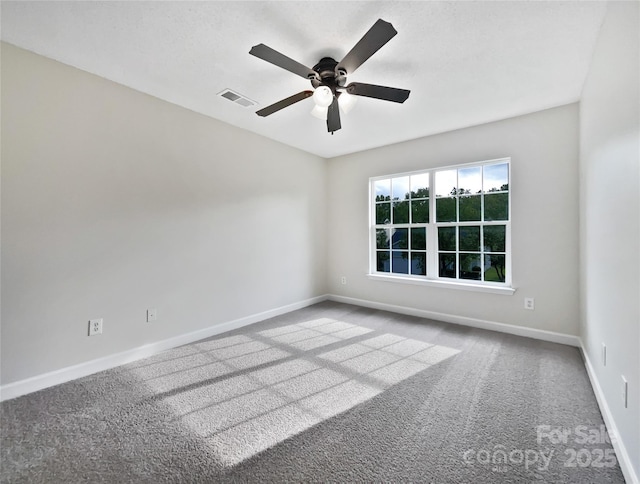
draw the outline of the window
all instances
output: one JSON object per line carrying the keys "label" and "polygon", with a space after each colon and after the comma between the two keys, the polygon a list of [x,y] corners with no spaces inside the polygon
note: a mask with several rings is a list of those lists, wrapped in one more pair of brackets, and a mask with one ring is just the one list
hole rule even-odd
{"label": "window", "polygon": [[510,287],[510,159],[503,159],[371,179],[372,208],[371,241],[371,274],[406,280],[443,282],[482,286]]}

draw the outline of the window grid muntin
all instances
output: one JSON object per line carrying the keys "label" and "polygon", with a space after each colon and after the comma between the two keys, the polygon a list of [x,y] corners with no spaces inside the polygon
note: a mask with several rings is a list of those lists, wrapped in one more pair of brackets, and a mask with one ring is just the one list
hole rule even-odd
{"label": "window grid muntin", "polygon": [[[439,247],[440,241],[439,237],[436,237],[438,244],[437,254],[455,254],[455,277],[440,276],[440,270],[438,270],[438,277],[445,280],[456,280],[489,282],[494,283],[505,284],[507,280],[506,274],[509,274],[506,264],[507,259],[507,246],[508,248],[507,235],[508,228],[505,221],[499,221],[479,222],[463,222],[457,223],[449,222],[436,224],[436,229],[439,234],[439,229],[448,227],[455,228],[455,250],[446,250]],[[485,227],[494,226],[505,227],[505,251],[494,251],[485,250],[484,237]],[[486,262],[486,256],[493,256],[503,256],[505,259],[505,267],[502,268],[505,275],[505,281],[487,281],[485,275],[493,266],[487,269],[482,269]],[[480,279],[473,279],[461,277],[461,265],[460,256],[466,254],[475,254],[479,255],[480,263]],[[465,227],[479,227],[479,238],[480,250],[465,249],[461,248],[460,235],[460,228]],[[440,260],[438,256],[438,265]]]}
{"label": "window grid muntin", "polygon": [[[429,199],[430,175],[426,180],[426,187],[421,183],[414,184],[414,178],[424,178],[424,172],[399,175],[372,180],[372,186],[375,191],[377,182],[381,182],[389,192],[388,196],[375,195],[374,230],[376,239],[375,246],[375,264],[376,272],[381,272],[379,268],[381,257],[389,262],[382,273],[401,274],[425,277],[428,265],[427,252],[428,225],[430,221],[414,223],[415,212],[419,212],[418,203],[423,210],[426,201],[426,214],[428,218],[430,212]],[[419,229],[424,228],[425,249],[418,249],[414,247],[412,229]],[[396,246],[392,240],[397,230],[407,230],[406,246]],[[388,230],[390,234],[388,238],[388,247],[378,248],[378,233],[380,229]],[[383,214],[388,210],[390,217],[383,220],[389,220],[389,223],[379,224],[378,219],[379,207],[387,203],[387,207],[383,209]],[[418,270],[420,261],[424,261],[422,271]],[[417,267],[414,268],[414,258],[418,258]],[[399,186],[403,187],[400,191],[395,188]],[[426,193],[419,192],[426,189]]]}

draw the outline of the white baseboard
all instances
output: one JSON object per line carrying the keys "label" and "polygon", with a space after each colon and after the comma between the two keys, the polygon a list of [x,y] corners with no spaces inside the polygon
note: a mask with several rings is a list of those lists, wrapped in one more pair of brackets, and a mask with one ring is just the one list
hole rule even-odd
{"label": "white baseboard", "polygon": [[580,347],[581,343],[578,337],[574,336],[465,317],[347,297],[335,295],[323,295],[249,316],[139,347],[119,353],[71,366],[19,381],[0,386],[0,402],[46,388],[138,360],[181,345],[187,344],[264,320],[315,304],[328,299],[334,301],[415,316],[484,329],[502,332]]}
{"label": "white baseboard", "polygon": [[640,484],[628,453],[619,433],[603,392],[582,341],[579,337],[565,334],[448,314],[336,295],[323,295],[245,317],[136,348],[54,371],[23,380],[0,386],[0,401],[7,400],[141,359],[181,345],[187,344],[271,318],[327,300],[398,313],[500,332],[579,347],[582,353],[586,369],[606,426],[610,434],[616,436],[612,441],[621,469],[627,482],[631,484]]}
{"label": "white baseboard", "polygon": [[167,339],[115,354],[57,370],[19,381],[0,386],[0,401],[7,400],[86,376],[151,356],[166,350],[213,336],[312,305],[326,300],[327,296],[323,295],[245,317]]}
{"label": "white baseboard", "polygon": [[585,364],[586,369],[604,421],[610,436],[615,436],[612,442],[618,461],[626,481],[629,484],[640,484],[640,480],[633,467],[633,465],[623,441],[622,441],[605,396],[599,383],[593,366],[591,362],[581,339],[580,340],[580,347]]}
{"label": "white baseboard", "polygon": [[541,340],[573,346],[580,347],[580,340],[577,336],[525,327],[461,316],[407,307],[336,295],[329,295],[328,300],[350,304],[419,317],[477,328],[511,334]]}

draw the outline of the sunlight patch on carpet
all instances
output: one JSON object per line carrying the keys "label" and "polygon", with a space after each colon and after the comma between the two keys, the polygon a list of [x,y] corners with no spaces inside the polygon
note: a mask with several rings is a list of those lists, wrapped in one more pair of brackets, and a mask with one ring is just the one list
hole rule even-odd
{"label": "sunlight patch on carpet", "polygon": [[[322,318],[267,330],[253,334],[234,336],[188,345],[196,351],[178,348],[175,357],[165,355],[155,362],[131,368],[131,372],[156,394],[167,392],[162,401],[170,406],[178,420],[206,441],[223,466],[230,467],[291,437],[373,398],[392,386],[456,354],[459,350],[391,334],[374,333],[372,329],[328,318]],[[344,345],[322,353],[321,347],[339,343]],[[358,337],[357,341],[349,343],[350,339]]]}

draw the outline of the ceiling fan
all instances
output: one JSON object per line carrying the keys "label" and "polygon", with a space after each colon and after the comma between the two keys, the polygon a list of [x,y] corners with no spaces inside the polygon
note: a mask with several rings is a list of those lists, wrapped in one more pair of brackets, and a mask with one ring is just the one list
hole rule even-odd
{"label": "ceiling fan", "polygon": [[306,90],[277,102],[256,112],[259,116],[266,117],[282,109],[312,96],[316,104],[314,111],[326,112],[327,130],[332,134],[341,128],[339,98],[344,94],[367,97],[400,103],[404,102],[410,94],[409,90],[355,82],[346,85],[346,74],[351,74],[369,58],[398,33],[391,24],[380,18],[340,62],[325,56],[311,69],[296,61],[263,44],[253,46],[248,53],[311,81],[314,90]]}

